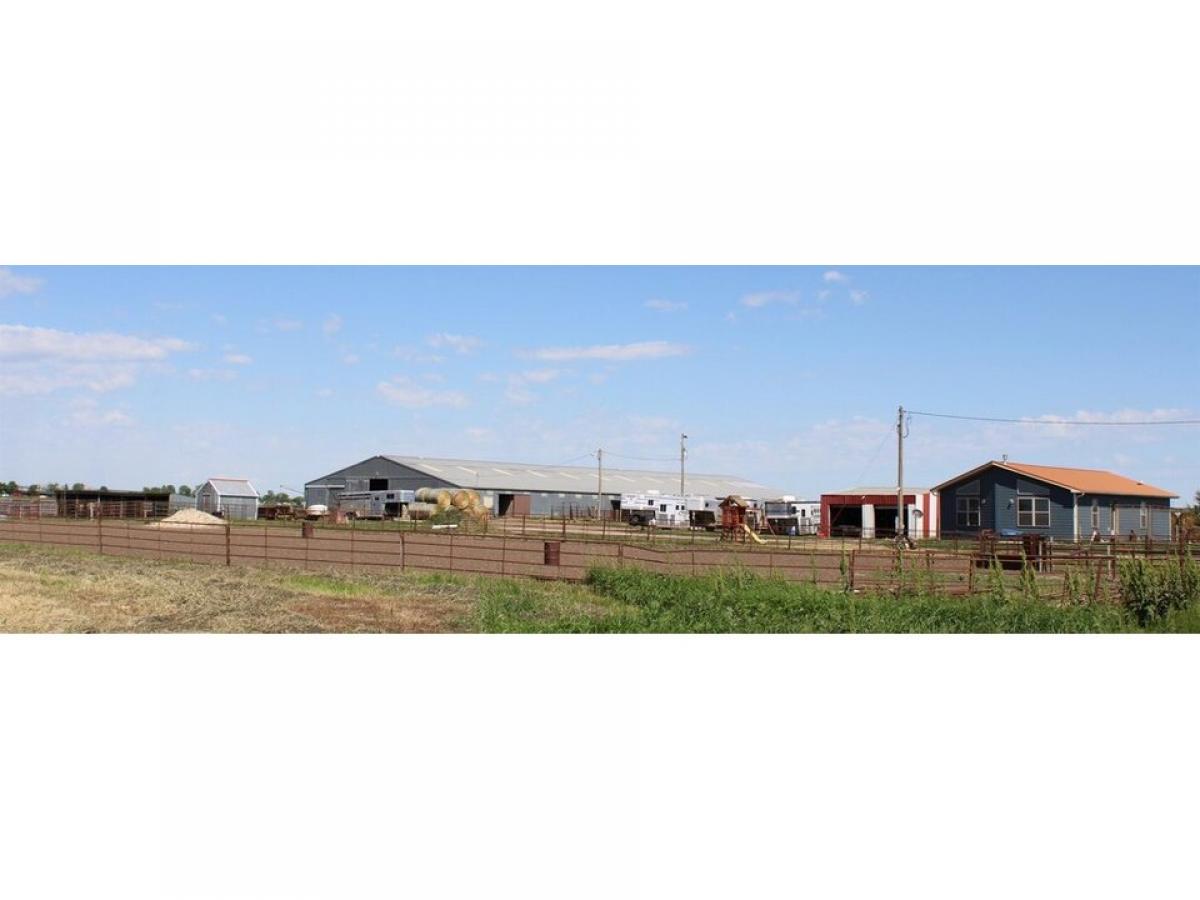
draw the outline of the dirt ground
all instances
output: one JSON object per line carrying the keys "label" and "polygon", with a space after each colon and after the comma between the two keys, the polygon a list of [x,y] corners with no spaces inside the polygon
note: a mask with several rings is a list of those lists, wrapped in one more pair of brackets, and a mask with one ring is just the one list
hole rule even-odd
{"label": "dirt ground", "polygon": [[469,584],[432,575],[338,576],[173,562],[146,561],[24,545],[0,544],[0,633],[436,633],[472,630],[477,590]]}

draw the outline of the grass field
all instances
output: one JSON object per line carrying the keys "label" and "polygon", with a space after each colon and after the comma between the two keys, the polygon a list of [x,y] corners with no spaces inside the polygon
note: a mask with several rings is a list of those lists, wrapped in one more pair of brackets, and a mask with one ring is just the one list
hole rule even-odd
{"label": "grass field", "polygon": [[333,575],[137,560],[60,549],[0,544],[0,632],[419,633],[1049,633],[1200,632],[1200,607],[1171,611],[1146,629],[1119,605],[1061,604],[1019,598],[857,595],[736,573],[697,577],[662,576],[630,569],[595,570],[586,585],[509,579],[403,574],[391,576]]}

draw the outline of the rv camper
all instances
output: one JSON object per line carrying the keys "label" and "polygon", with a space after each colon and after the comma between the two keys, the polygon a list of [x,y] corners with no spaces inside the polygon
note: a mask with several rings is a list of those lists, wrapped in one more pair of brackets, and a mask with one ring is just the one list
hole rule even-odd
{"label": "rv camper", "polygon": [[686,496],[660,494],[656,492],[636,494],[623,494],[621,500],[621,516],[632,525],[651,527],[683,527],[690,525],[692,512],[705,508],[705,498],[692,495]]}

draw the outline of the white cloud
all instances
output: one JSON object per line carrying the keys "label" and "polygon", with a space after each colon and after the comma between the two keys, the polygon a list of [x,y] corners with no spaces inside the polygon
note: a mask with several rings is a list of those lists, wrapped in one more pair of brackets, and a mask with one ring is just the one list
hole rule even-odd
{"label": "white cloud", "polygon": [[508,385],[504,395],[506,400],[517,405],[530,405],[539,397],[528,389],[528,385],[545,385],[557,380],[565,374],[560,369],[545,368],[514,373],[508,376]]}
{"label": "white cloud", "polygon": [[688,303],[685,301],[675,301],[663,299],[650,299],[645,302],[645,307],[656,311],[667,313],[681,312],[688,308]]}
{"label": "white cloud", "polygon": [[359,364],[361,362],[361,358],[358,354],[352,353],[347,353],[342,358],[342,362],[346,365],[351,366]]}
{"label": "white cloud", "polygon": [[62,365],[51,363],[14,362],[10,364],[6,363],[0,373],[0,395],[17,396],[31,396],[47,394],[63,389],[85,389],[100,393],[108,392],[131,386],[137,381],[137,367],[130,364],[76,364]]}
{"label": "white cloud", "polygon": [[267,322],[260,322],[258,331],[263,332],[273,330],[288,333],[300,331],[304,328],[304,322],[300,320],[287,318],[276,318]]}
{"label": "white cloud", "polygon": [[72,402],[70,414],[64,420],[65,424],[75,427],[87,427],[91,428],[102,427],[125,426],[134,424],[134,420],[126,411],[119,409],[100,409],[96,401],[86,398],[80,398]]}
{"label": "white cloud", "polygon": [[555,369],[540,369],[538,370],[528,370],[520,373],[516,376],[522,383],[539,384],[545,384],[556,380],[561,377],[562,371]]}
{"label": "white cloud", "polygon": [[69,388],[81,388],[97,392],[105,392],[131,386],[144,368],[161,362],[174,353],[194,349],[191,344],[176,338],[146,338],[114,333],[79,333],[19,325],[0,325],[0,359],[4,362],[0,377],[0,395],[38,395]]}
{"label": "white cloud", "polygon": [[509,386],[505,391],[505,399],[512,404],[525,406],[531,404],[536,401],[537,395],[525,388],[517,384]]}
{"label": "white cloud", "polygon": [[772,305],[794,305],[800,302],[801,294],[797,291],[767,291],[748,294],[741,297],[739,302],[744,307],[754,309],[766,307]]}
{"label": "white cloud", "polygon": [[469,439],[475,442],[480,442],[485,441],[491,438],[493,434],[490,429],[483,427],[468,427],[464,433]]}
{"label": "white cloud", "polygon": [[228,318],[223,314],[217,313],[210,316],[212,323],[220,327],[225,327],[228,323]]}
{"label": "white cloud", "polygon": [[33,294],[41,287],[42,283],[41,279],[29,276],[20,276],[5,268],[0,268],[0,298],[20,294]]}
{"label": "white cloud", "polygon": [[663,341],[650,341],[626,344],[598,345],[582,347],[543,348],[525,352],[524,356],[550,362],[560,362],[580,360],[627,361],[657,359],[681,356],[691,352],[687,346]]}
{"label": "white cloud", "polygon": [[841,283],[845,283],[849,281],[849,277],[837,270],[829,270],[824,273],[823,280],[826,283],[836,284]]}
{"label": "white cloud", "polygon": [[439,391],[415,383],[407,377],[399,376],[388,382],[379,382],[375,391],[388,402],[394,405],[407,408],[451,407],[456,408],[467,406],[468,400],[463,393],[456,391]]}
{"label": "white cloud", "polygon": [[229,369],[213,369],[193,368],[188,370],[187,374],[190,379],[194,381],[204,382],[213,381],[229,381],[233,380],[237,377],[237,373],[233,370]]}
{"label": "white cloud", "polygon": [[441,355],[426,353],[413,347],[405,346],[398,346],[393,350],[393,355],[402,361],[414,364],[440,364],[445,362],[445,357]]}
{"label": "white cloud", "polygon": [[224,358],[226,363],[233,365],[245,366],[253,363],[253,358],[248,355],[241,353],[227,353]]}
{"label": "white cloud", "polygon": [[471,354],[482,345],[482,340],[474,336],[445,333],[437,333],[427,337],[426,344],[435,349],[447,349],[463,355]]}
{"label": "white cloud", "polygon": [[194,346],[178,338],[156,338],[150,339],[114,333],[75,333],[46,328],[0,324],[0,359],[11,360],[112,361],[148,361],[165,359],[170,353],[192,350]]}
{"label": "white cloud", "polygon": [[334,335],[341,331],[344,323],[342,317],[336,313],[331,315],[322,323],[322,330],[325,335]]}
{"label": "white cloud", "polygon": [[864,290],[851,290],[849,294],[850,298],[852,304],[858,306],[864,305],[869,300],[869,292]]}
{"label": "white cloud", "polygon": [[316,396],[319,398],[326,399],[334,396],[334,391],[330,388],[321,388],[316,391]]}

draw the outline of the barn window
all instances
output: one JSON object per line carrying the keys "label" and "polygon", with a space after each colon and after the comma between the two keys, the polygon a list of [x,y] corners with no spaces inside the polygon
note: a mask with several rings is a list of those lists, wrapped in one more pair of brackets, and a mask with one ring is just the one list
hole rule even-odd
{"label": "barn window", "polygon": [[1100,507],[1098,499],[1094,499],[1092,502],[1091,511],[1091,525],[1093,533],[1098,533],[1100,529]]}
{"label": "barn window", "polygon": [[1019,497],[1018,502],[1018,527],[1025,528],[1050,528],[1050,499],[1045,497]]}
{"label": "barn window", "polygon": [[1148,531],[1148,522],[1149,516],[1148,505],[1146,502],[1142,502],[1140,510],[1140,527],[1142,531]]}
{"label": "barn window", "polygon": [[958,497],[957,502],[957,526],[964,528],[978,528],[980,524],[980,499],[976,497]]}

